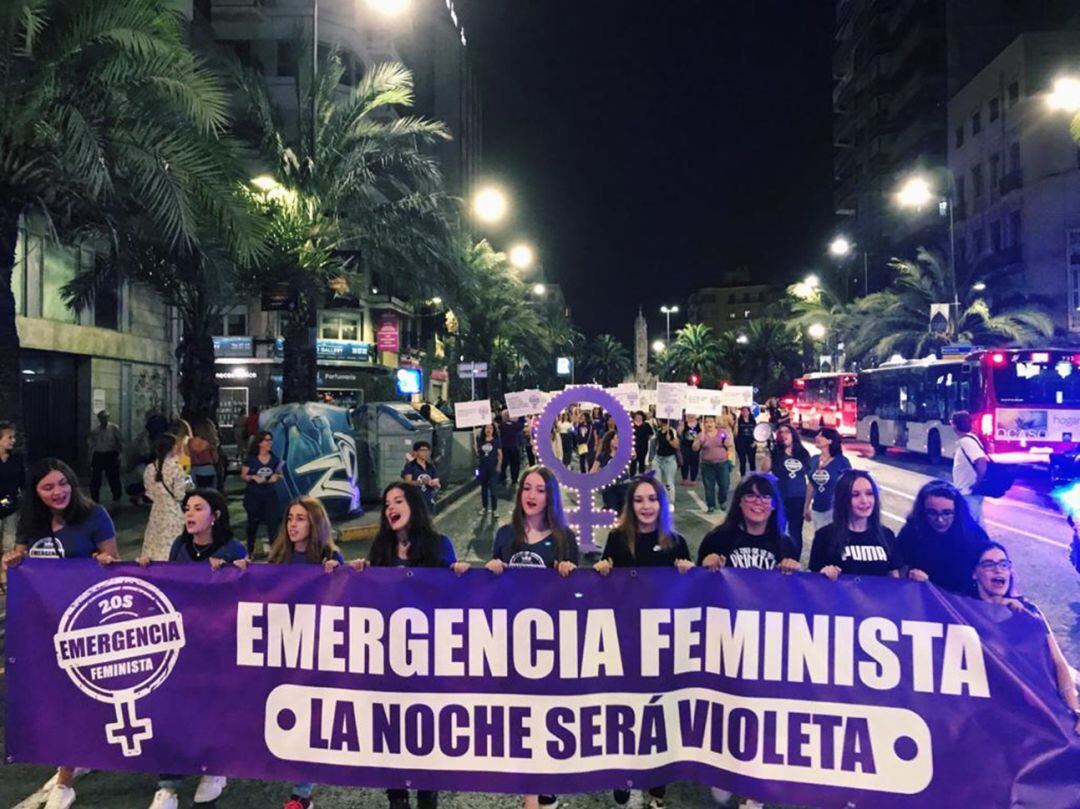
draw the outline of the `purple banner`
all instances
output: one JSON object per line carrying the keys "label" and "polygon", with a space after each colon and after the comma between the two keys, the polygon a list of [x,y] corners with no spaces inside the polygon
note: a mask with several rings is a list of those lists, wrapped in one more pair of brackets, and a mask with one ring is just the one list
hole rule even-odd
{"label": "purple banner", "polygon": [[444,570],[375,569],[362,572],[254,565],[245,572],[194,565],[116,565],[105,571],[92,562],[29,560],[9,574],[7,750],[10,761],[88,766],[105,770],[169,771],[351,785],[523,793],[564,793],[692,780],[770,802],[823,806],[1079,807],[1080,744],[1054,683],[1043,624],[1026,614],[942,593],[931,586],[885,578],[831,582],[820,576],[751,571],[616,570],[606,580],[584,569],[563,580],[549,571],[511,570],[498,577],[477,568],[459,578]]}

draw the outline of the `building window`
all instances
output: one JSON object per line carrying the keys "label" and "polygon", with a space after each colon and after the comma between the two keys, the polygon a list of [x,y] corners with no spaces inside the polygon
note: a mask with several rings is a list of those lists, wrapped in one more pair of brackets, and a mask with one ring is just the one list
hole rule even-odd
{"label": "building window", "polygon": [[1002,235],[1001,221],[993,221],[990,225],[990,245],[992,252],[996,253],[1001,251],[1002,247],[1002,243],[1001,239]]}
{"label": "building window", "polygon": [[277,76],[282,77],[296,77],[298,74],[298,58],[297,49],[294,42],[290,40],[282,40],[277,43]]}
{"label": "building window", "polygon": [[67,305],[60,292],[61,287],[74,279],[79,269],[79,250],[45,239],[43,247],[43,262],[41,278],[42,288],[42,318],[69,323],[79,323],[78,313],[71,310]]}
{"label": "building window", "polygon": [[1009,171],[1015,173],[1021,172],[1021,155],[1019,142],[1015,142],[1010,145],[1009,152]]}
{"label": "building window", "polygon": [[989,162],[989,180],[991,191],[997,191],[1000,177],[1000,153],[996,152],[990,155]]}
{"label": "building window", "polygon": [[981,164],[973,167],[972,170],[973,196],[977,199],[982,197],[984,189],[984,177]]}
{"label": "building window", "polygon": [[985,232],[983,228],[978,228],[974,231],[973,238],[973,258],[977,259],[980,256],[985,252]]}
{"label": "building window", "polygon": [[1014,210],[1009,213],[1009,235],[1012,245],[1018,247],[1021,245],[1022,237],[1022,215],[1020,210]]}
{"label": "building window", "polygon": [[1008,85],[1007,92],[1008,104],[1010,108],[1018,102],[1020,93],[1018,81],[1013,81]]}
{"label": "building window", "polygon": [[[110,272],[105,280],[99,285],[94,297],[93,306],[93,321],[95,327],[108,329],[118,330],[120,326],[120,282],[115,272]],[[102,259],[91,251],[83,250],[83,260],[86,266]]]}
{"label": "building window", "polygon": [[958,148],[962,147],[964,143],[964,134],[965,134],[963,126],[957,126],[955,132],[955,147]]}
{"label": "building window", "polygon": [[321,339],[359,341],[362,328],[362,316],[357,314],[335,314],[322,316],[319,335]]}
{"label": "building window", "polygon": [[966,262],[966,242],[965,238],[961,236],[956,238],[955,245],[955,249],[956,261],[959,266],[963,266]]}
{"label": "building window", "polygon": [[960,176],[955,179],[956,184],[955,188],[956,194],[956,206],[962,209],[966,206],[966,181],[964,177]]}
{"label": "building window", "polygon": [[988,119],[991,122],[998,120],[1000,116],[1000,100],[996,97],[989,100]]}
{"label": "building window", "polygon": [[735,295],[734,293],[730,293],[728,297],[728,304],[734,304],[735,302]]}
{"label": "building window", "polygon": [[980,134],[981,128],[981,111],[974,113],[971,117],[971,123],[972,135]]}
{"label": "building window", "polygon": [[730,320],[734,320],[736,318],[736,314],[733,310],[732,312],[729,312],[729,318]]}
{"label": "building window", "polygon": [[230,312],[225,313],[213,321],[211,328],[213,335],[226,337],[237,336],[244,336],[248,335],[247,324],[247,310],[241,307]]}

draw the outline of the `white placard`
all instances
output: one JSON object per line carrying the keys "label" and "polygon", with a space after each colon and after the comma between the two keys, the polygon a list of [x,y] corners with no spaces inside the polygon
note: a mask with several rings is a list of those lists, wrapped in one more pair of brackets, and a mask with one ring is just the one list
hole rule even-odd
{"label": "white placard", "polygon": [[753,403],[753,386],[743,386],[725,385],[722,391],[722,402],[725,406],[737,408],[745,406],[752,407]]}
{"label": "white placard", "polygon": [[91,415],[96,419],[97,414],[102,411],[106,410],[106,391],[103,389],[93,389],[92,398]]}
{"label": "white placard", "polygon": [[656,414],[657,418],[674,419],[681,419],[683,415],[684,405],[687,390],[687,386],[683,383],[668,383],[658,382],[656,392]]}
{"label": "white placard", "polygon": [[723,400],[723,393],[719,390],[694,388],[688,388],[685,401],[685,409],[686,413],[699,416],[712,415],[718,415],[722,412]]}
{"label": "white placard", "polygon": [[505,402],[509,417],[514,419],[537,414],[543,409],[546,399],[541,391],[537,390],[518,391],[505,393]]}
{"label": "white placard", "polygon": [[607,389],[607,392],[621,404],[623,408],[630,412],[640,409],[640,393],[635,383],[631,383],[631,386],[624,387],[623,385],[613,388]]}
{"label": "white placard", "polygon": [[640,409],[646,409],[651,406],[655,406],[657,402],[656,392],[655,389],[642,389],[639,393],[639,397]]}
{"label": "white placard", "polygon": [[454,404],[455,425],[457,429],[480,427],[492,422],[492,413],[490,399],[459,402]]}

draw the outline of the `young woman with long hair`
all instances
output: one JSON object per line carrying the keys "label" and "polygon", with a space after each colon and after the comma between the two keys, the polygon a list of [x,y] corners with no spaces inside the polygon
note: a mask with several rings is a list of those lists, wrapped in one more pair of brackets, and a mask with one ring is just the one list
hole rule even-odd
{"label": "young woman with long hair", "polygon": [[[628,487],[628,498],[616,525],[609,534],[600,560],[593,567],[600,575],[607,576],[616,567],[675,567],[683,574],[694,567],[685,539],[675,529],[664,486],[649,475],[634,477]],[[663,807],[666,785],[648,788],[650,809]],[[617,806],[627,806],[632,793],[627,789],[616,789],[613,793]]]}
{"label": "young woman with long hair", "polygon": [[818,530],[831,522],[833,518],[833,505],[835,486],[841,475],[851,468],[850,461],[843,455],[842,440],[838,432],[830,428],[822,428],[815,436],[814,443],[820,454],[811,458],[804,504],[804,519],[812,524],[814,531]]}
{"label": "young woman with long hair", "polygon": [[943,480],[934,480],[924,485],[918,493],[910,513],[898,536],[897,545],[909,578],[918,581],[929,581],[942,588],[963,595],[972,595],[974,586],[970,573],[981,549],[990,541],[986,532],[975,520],[969,509],[967,500],[953,484]]}
{"label": "young woman with long hair", "polygon": [[784,532],[783,509],[776,484],[772,477],[761,473],[751,473],[740,481],[733,494],[732,505],[724,522],[708,533],[703,539],[698,552],[698,565],[711,570],[727,567],[771,570],[778,569],[783,573],[791,573],[801,569],[791,541]]}
{"label": "young woman with long hair", "polygon": [[572,433],[573,437],[574,451],[577,455],[579,470],[583,474],[588,471],[595,457],[593,450],[593,427],[588,413],[582,411],[577,414],[577,422]]}
{"label": "young woman with long hair", "polygon": [[488,423],[482,427],[477,438],[477,466],[476,473],[480,486],[481,491],[482,511],[489,511],[493,514],[497,512],[497,484],[503,456],[501,442],[498,429],[494,423]]}
{"label": "young woman with long hair", "polygon": [[[182,502],[184,521],[183,531],[173,542],[168,558],[169,562],[208,564],[213,571],[230,564],[242,570],[246,568],[247,562],[244,546],[233,536],[229,520],[228,501],[218,490],[210,488],[202,488],[186,493]],[[158,788],[149,809],[178,809],[178,792],[185,774],[168,773],[159,775]],[[194,797],[195,804],[211,803],[219,797],[227,784],[225,776],[201,775]],[[141,566],[149,566],[153,561],[145,555],[136,559]]]}
{"label": "young woman with long hair", "polygon": [[165,561],[174,540],[183,531],[184,519],[180,505],[191,483],[180,462],[179,455],[186,440],[179,441],[171,433],[164,433],[155,440],[153,448],[154,458],[144,471],[143,480],[145,495],[152,503],[140,554],[156,561]]}
{"label": "young woman with long hair", "polygon": [[817,531],[812,546],[809,568],[814,572],[819,572],[834,581],[843,575],[899,577],[902,561],[898,552],[896,538],[892,531],[880,523],[881,506],[878,487],[869,473],[862,470],[849,470],[840,477],[836,485],[833,522]]}
{"label": "young woman with long hair", "polygon": [[[31,465],[27,474],[27,487],[21,502],[14,549],[3,555],[3,566],[5,570],[20,563],[25,557],[60,559],[94,558],[103,566],[119,560],[115,528],[107,510],[92,501],[78,486],[78,478],[72,469],[60,459],[44,458]],[[49,809],[67,809],[75,802],[74,767],[60,766],[46,804]]]}
{"label": "young woman with long hair", "polygon": [[701,431],[701,424],[696,415],[687,413],[681,423],[679,431],[680,447],[682,461],[681,470],[681,485],[688,486],[696,486],[699,469],[700,452],[693,447]]}
{"label": "young woman with long hair", "polygon": [[566,576],[575,569],[579,561],[579,551],[575,535],[568,525],[564,514],[559,484],[551,470],[543,466],[537,466],[527,470],[520,480],[510,523],[500,527],[495,535],[492,558],[485,566],[491,573],[500,574],[508,567],[540,567],[556,569],[560,575]]}
{"label": "young woman with long hair", "polygon": [[744,406],[739,409],[736,425],[735,446],[740,469],[740,476],[745,476],[747,471],[754,472],[756,465],[756,442],[754,438],[754,431],[756,424],[749,407]]}
{"label": "young woman with long hair", "polygon": [[283,476],[283,461],[272,452],[273,434],[265,430],[256,432],[250,439],[246,457],[241,467],[241,479],[245,481],[244,508],[247,515],[246,534],[248,556],[254,555],[256,538],[260,524],[266,527],[268,545],[278,535],[278,506],[274,486]]}
{"label": "young woman with long hair", "polygon": [[191,473],[196,486],[202,488],[215,488],[217,481],[217,468],[219,460],[220,438],[216,427],[210,419],[203,418],[190,424],[191,434],[188,445],[191,467]]}
{"label": "young woman with long hair", "polygon": [[[601,441],[598,452],[589,473],[595,473],[607,466],[618,452],[620,437],[616,430],[612,429],[605,433]],[[625,499],[625,486],[626,476],[624,472],[614,482],[603,489],[601,493],[601,497],[604,508],[617,512],[621,512]]]}
{"label": "young woman with long hair", "polygon": [[978,555],[971,575],[977,597],[984,602],[1006,605],[1015,612],[1029,615],[1040,621],[1046,633],[1048,651],[1058,691],[1069,710],[1074,714],[1074,731],[1080,736],[1080,703],[1072,671],[1061,650],[1043,614],[1037,606],[1024,597],[1014,593],[1016,581],[1013,565],[1006,548],[997,542],[988,542]]}
{"label": "young woman with long hair", "polygon": [[[450,538],[438,532],[434,527],[430,510],[422,493],[417,485],[406,482],[395,482],[388,485],[382,493],[382,510],[379,529],[366,559],[354,560],[348,563],[354,570],[362,571],[369,567],[448,567],[460,575],[470,568],[466,562],[457,562],[455,552]],[[410,806],[408,790],[404,788],[387,789],[390,809],[406,809]],[[418,809],[437,809],[438,791],[420,789],[417,794]],[[406,778],[403,774],[401,781],[405,784]]]}
{"label": "young woman with long hair", "polygon": [[[269,564],[296,565],[321,565],[329,574],[345,562],[342,555],[335,547],[331,537],[331,523],[325,508],[319,499],[303,496],[290,503],[283,523],[273,544],[268,560]],[[309,809],[312,805],[311,797],[315,785],[311,782],[295,782],[292,787],[290,796],[284,805],[284,809]]]}
{"label": "young woman with long hair", "polygon": [[801,557],[803,546],[803,534],[805,502],[810,464],[810,455],[799,439],[790,424],[782,424],[776,428],[774,446],[772,452],[764,457],[762,471],[770,473],[776,477],[785,514],[788,521],[787,532],[795,547],[797,554]]}

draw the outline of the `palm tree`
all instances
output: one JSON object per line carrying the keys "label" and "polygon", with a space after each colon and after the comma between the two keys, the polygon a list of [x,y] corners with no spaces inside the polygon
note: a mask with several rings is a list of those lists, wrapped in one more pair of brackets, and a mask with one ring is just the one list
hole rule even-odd
{"label": "palm tree", "polygon": [[721,370],[720,359],[720,344],[716,335],[709,326],[699,323],[689,323],[676,333],[676,339],[664,354],[663,363],[666,378],[688,378],[692,374],[697,374],[708,386],[708,381],[718,379]]}
{"label": "palm tree", "polygon": [[720,365],[732,383],[739,385],[751,385],[756,388],[760,399],[781,394],[789,390],[792,382],[801,373],[803,365],[799,335],[787,322],[771,318],[765,318],[752,321],[741,335],[731,332],[720,334],[718,355]]}
{"label": "palm tree", "polygon": [[11,284],[20,218],[35,213],[44,216],[58,236],[86,219],[99,220],[103,205],[143,211],[163,240],[194,248],[200,219],[222,222],[222,234],[242,256],[250,256],[254,246],[244,223],[246,211],[230,191],[237,166],[222,161],[215,145],[227,122],[227,96],[211,73],[199,63],[185,44],[179,18],[166,0],[9,0],[0,7],[0,115],[0,418],[19,417],[19,342],[15,327],[15,305]]}
{"label": "palm tree", "polygon": [[854,325],[847,346],[850,356],[882,360],[896,353],[913,358],[927,356],[954,342],[985,346],[1006,345],[1029,346],[1038,344],[1053,336],[1053,321],[1039,305],[1014,296],[1012,304],[993,309],[982,295],[972,288],[970,273],[964,268],[958,268],[957,287],[960,293],[959,314],[944,332],[930,332],[929,325],[931,304],[949,301],[952,297],[952,283],[947,269],[937,254],[920,249],[916,261],[893,259],[890,265],[897,275],[890,288],[859,300],[850,312]]}
{"label": "palm tree", "polygon": [[610,334],[600,334],[588,344],[582,364],[583,371],[594,381],[606,387],[611,387],[620,383],[630,374],[632,367],[631,355],[624,345]]}
{"label": "palm tree", "polygon": [[[346,69],[335,51],[322,59],[316,83],[302,71],[296,84],[295,117],[287,121],[285,110],[274,105],[262,76],[234,65],[233,77],[241,91],[243,125],[272,169],[277,184],[261,207],[273,221],[270,229],[284,237],[270,244],[278,253],[251,281],[254,288],[276,283],[289,285],[296,304],[284,317],[283,397],[286,402],[314,399],[316,376],[315,344],[311,337],[316,309],[330,279],[341,279],[357,289],[366,286],[365,270],[375,268],[392,279],[401,298],[413,290],[437,289],[456,267],[449,201],[441,192],[441,177],[436,162],[419,147],[450,136],[443,124],[411,116],[394,116],[394,109],[413,105],[413,77],[401,64],[377,64],[343,98],[341,81]],[[302,237],[306,221],[311,244]]]}

